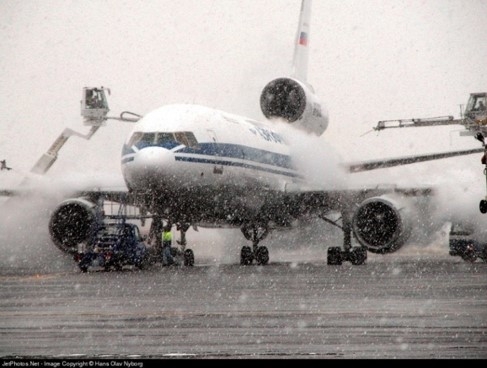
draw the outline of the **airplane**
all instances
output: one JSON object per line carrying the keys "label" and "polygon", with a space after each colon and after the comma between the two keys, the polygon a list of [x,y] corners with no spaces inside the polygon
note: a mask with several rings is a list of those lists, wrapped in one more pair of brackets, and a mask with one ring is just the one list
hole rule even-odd
{"label": "airplane", "polygon": [[[103,204],[106,200],[140,208],[139,219],[152,218],[150,235],[160,240],[163,225],[177,228],[181,234],[180,245],[185,265],[193,266],[195,253],[187,247],[186,233],[189,228],[239,228],[251,246],[245,245],[240,249],[240,265],[267,265],[270,259],[268,247],[260,244],[271,231],[293,228],[297,222],[318,217],[342,230],[344,245],[327,248],[327,264],[340,265],[344,260],[356,265],[365,264],[368,251],[381,254],[394,252],[406,243],[414,225],[415,211],[423,199],[430,199],[434,194],[433,188],[406,188],[390,187],[352,188],[329,185],[310,179],[298,164],[295,137],[313,142],[312,137],[321,137],[329,125],[328,112],[307,80],[312,0],[302,0],[295,41],[292,74],[269,81],[260,94],[260,108],[266,119],[262,121],[198,105],[182,104],[165,105],[143,116],[135,114],[134,126],[122,147],[121,168],[127,189],[119,191],[96,189],[83,191],[61,202],[53,212],[49,224],[51,239],[58,248],[73,254],[104,215]],[[483,148],[468,150],[338,165],[335,171],[329,173],[332,182],[340,167],[351,173],[480,152]],[[107,119],[108,106],[104,88],[85,87],[81,107],[85,123],[92,126],[90,137]],[[45,172],[55,160],[60,145],[56,143],[32,170],[38,173]],[[317,155],[311,158],[316,166],[327,167],[330,157]],[[95,95],[102,105],[92,106],[89,99]],[[352,236],[358,241],[359,246],[352,246]],[[64,142],[68,136],[62,136],[60,140]],[[331,216],[339,213],[340,219]]]}

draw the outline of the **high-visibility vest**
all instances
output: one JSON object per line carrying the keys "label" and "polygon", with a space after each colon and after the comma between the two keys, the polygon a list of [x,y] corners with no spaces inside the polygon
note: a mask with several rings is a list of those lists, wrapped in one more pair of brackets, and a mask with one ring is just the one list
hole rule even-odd
{"label": "high-visibility vest", "polygon": [[164,231],[162,234],[162,238],[163,242],[172,242],[172,232],[170,231]]}

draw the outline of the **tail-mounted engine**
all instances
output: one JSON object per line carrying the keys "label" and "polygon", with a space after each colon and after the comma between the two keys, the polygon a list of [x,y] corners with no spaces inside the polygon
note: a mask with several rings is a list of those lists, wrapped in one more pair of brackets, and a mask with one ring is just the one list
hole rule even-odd
{"label": "tail-mounted engine", "polygon": [[311,89],[303,83],[291,78],[278,78],[267,84],[263,90],[260,99],[261,109],[265,117],[269,119],[276,118],[281,118],[296,127],[307,132],[311,132],[319,136],[327,129],[328,123],[328,113],[321,105]]}
{"label": "tail-mounted engine", "polygon": [[61,203],[54,212],[50,219],[49,228],[51,238],[55,245],[64,252],[71,253],[77,252],[78,244],[87,240],[93,230],[96,226],[97,217],[97,213],[100,209],[92,202],[84,198],[67,199]]}
{"label": "tail-mounted engine", "polygon": [[379,196],[370,198],[362,202],[353,216],[352,223],[354,234],[361,245],[365,246],[370,251],[374,253],[390,253],[399,249],[407,240],[411,234],[413,218],[412,207],[407,202],[403,202],[387,196]]}

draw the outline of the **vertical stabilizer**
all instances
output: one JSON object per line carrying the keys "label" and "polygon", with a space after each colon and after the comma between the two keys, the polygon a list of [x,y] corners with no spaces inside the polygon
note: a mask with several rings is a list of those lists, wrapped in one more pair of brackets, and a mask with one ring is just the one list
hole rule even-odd
{"label": "vertical stabilizer", "polygon": [[311,6],[312,0],[302,0],[301,9],[298,27],[296,36],[293,63],[293,77],[303,82],[307,82],[308,61],[309,47],[310,26]]}

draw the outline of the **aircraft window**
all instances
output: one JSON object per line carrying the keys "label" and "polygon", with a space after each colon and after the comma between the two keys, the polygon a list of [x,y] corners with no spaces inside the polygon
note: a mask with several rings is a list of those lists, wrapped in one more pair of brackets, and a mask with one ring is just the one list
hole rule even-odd
{"label": "aircraft window", "polygon": [[145,147],[155,145],[160,146],[164,146],[168,144],[173,144],[176,142],[192,148],[198,148],[198,143],[193,133],[191,132],[178,132],[174,133],[166,132],[151,133],[135,132],[131,137],[128,143],[128,147],[129,146],[140,144]]}
{"label": "aircraft window", "polygon": [[195,137],[193,133],[190,132],[186,132],[185,134],[189,144],[189,147],[193,147],[193,148],[198,146],[198,142]]}
{"label": "aircraft window", "polygon": [[175,139],[173,133],[157,133],[156,140],[156,145],[161,145],[161,147],[164,143],[173,142]]}
{"label": "aircraft window", "polygon": [[135,132],[131,137],[128,143],[129,148],[130,147],[138,143],[141,139],[143,135],[143,133],[141,132]]}
{"label": "aircraft window", "polygon": [[152,145],[154,143],[155,139],[155,133],[144,133],[140,140],[142,142],[146,143],[148,145]]}
{"label": "aircraft window", "polygon": [[189,132],[177,132],[175,133],[176,141],[188,147],[196,148],[198,145],[198,143],[193,133]]}

